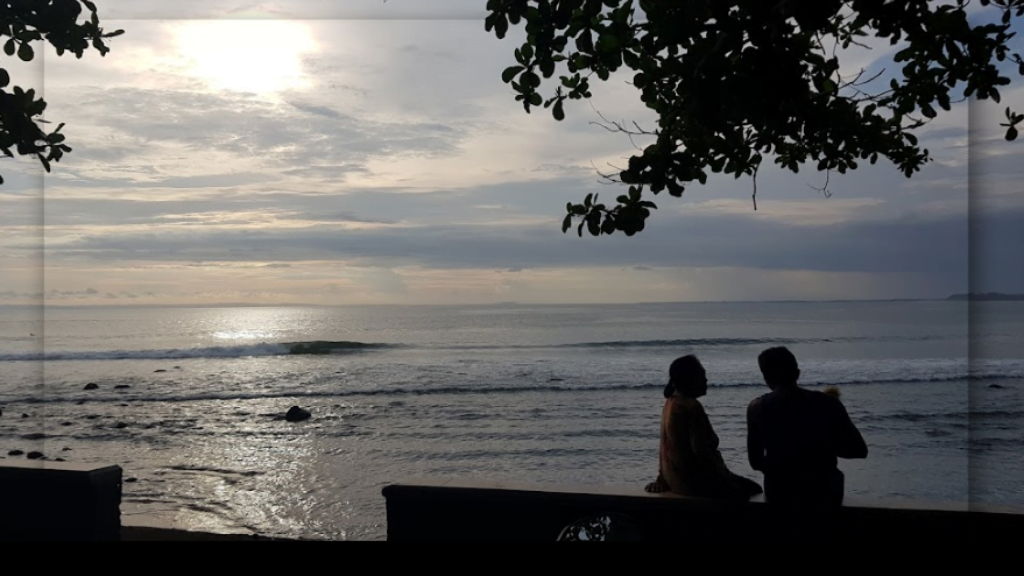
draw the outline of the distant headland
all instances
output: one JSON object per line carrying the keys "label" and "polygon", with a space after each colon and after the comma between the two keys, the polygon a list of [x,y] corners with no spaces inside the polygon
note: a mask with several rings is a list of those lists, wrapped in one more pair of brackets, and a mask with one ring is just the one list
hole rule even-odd
{"label": "distant headland", "polygon": [[947,300],[966,301],[1024,301],[1024,294],[1008,294],[991,292],[989,293],[981,293],[955,294],[948,297]]}

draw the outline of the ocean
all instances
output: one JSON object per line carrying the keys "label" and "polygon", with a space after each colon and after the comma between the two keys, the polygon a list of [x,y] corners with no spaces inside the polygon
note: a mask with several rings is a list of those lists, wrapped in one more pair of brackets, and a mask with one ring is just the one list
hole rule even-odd
{"label": "ocean", "polygon": [[[744,445],[746,405],[766,390],[756,365],[757,353],[770,346],[787,345],[800,360],[804,386],[839,385],[845,405],[870,446],[867,460],[841,462],[850,496],[929,502],[1024,503],[1024,302],[897,301],[584,305],[404,306],[248,308],[0,308],[0,462],[26,458],[10,451],[40,451],[50,460],[122,465],[125,476],[124,518],[150,518],[179,528],[318,539],[379,540],[386,538],[384,485],[422,476],[643,487],[657,475],[660,414],[669,363],[678,356],[696,353],[707,369],[711,389],[703,400],[731,470],[760,481],[747,463]],[[310,420],[293,423],[282,418],[292,405],[310,410]]]}

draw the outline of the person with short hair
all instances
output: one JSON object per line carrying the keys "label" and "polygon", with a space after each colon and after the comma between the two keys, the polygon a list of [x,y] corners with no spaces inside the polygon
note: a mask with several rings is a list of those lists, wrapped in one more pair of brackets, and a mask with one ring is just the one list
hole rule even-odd
{"label": "person with short hair", "polygon": [[770,392],[752,400],[747,409],[747,440],[748,458],[752,468],[763,473],[765,501],[769,503],[814,506],[841,506],[844,497],[845,477],[838,467],[838,458],[862,459],[867,457],[868,448],[858,429],[851,420],[834,387],[822,392],[808,390],[799,386],[800,370],[794,354],[785,347],[774,347],[763,351],[758,358],[759,367]]}

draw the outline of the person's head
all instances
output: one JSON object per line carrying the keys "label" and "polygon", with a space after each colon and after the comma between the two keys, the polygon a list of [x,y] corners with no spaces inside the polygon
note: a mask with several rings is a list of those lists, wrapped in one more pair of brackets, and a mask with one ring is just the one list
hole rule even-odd
{"label": "person's head", "polygon": [[695,355],[688,355],[677,359],[670,364],[669,374],[670,378],[664,392],[666,398],[677,392],[684,396],[695,398],[702,396],[707,393],[707,381],[705,369]]}
{"label": "person's head", "polygon": [[759,367],[766,383],[772,390],[782,387],[795,387],[800,376],[800,371],[795,357],[786,347],[774,347],[763,351],[758,358]]}

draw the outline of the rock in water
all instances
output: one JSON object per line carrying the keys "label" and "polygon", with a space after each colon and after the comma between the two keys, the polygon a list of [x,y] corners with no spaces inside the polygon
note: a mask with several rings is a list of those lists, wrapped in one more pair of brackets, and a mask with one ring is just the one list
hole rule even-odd
{"label": "rock in water", "polygon": [[8,456],[13,456],[11,457],[24,455],[24,452],[20,450],[12,450],[8,452]]}
{"label": "rock in water", "polygon": [[1005,388],[1001,385],[997,384],[992,384],[988,386],[988,388],[993,389],[1001,389]]}
{"label": "rock in water", "polygon": [[83,389],[87,391],[94,390],[98,389],[98,385],[94,383],[88,383]]}
{"label": "rock in water", "polygon": [[118,385],[114,387],[117,390],[129,389],[130,387],[130,385]]}
{"label": "rock in water", "polygon": [[311,413],[297,406],[294,406],[290,408],[285,417],[286,420],[290,422],[297,422],[305,420],[311,418]]}
{"label": "rock in water", "polygon": [[42,459],[45,457],[41,452],[32,451],[34,452],[29,452],[26,457],[31,460],[35,460]]}
{"label": "rock in water", "polygon": [[155,370],[154,373],[165,373],[168,371],[164,369],[158,369],[160,370]]}
{"label": "rock in water", "polygon": [[126,423],[122,422],[119,422],[113,427],[117,429],[122,429],[127,428],[128,425]]}

